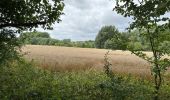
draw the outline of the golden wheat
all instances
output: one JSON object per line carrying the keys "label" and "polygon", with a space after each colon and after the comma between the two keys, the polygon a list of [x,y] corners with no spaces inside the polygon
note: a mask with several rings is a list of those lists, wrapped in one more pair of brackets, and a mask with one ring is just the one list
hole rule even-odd
{"label": "golden wheat", "polygon": [[[26,46],[22,48],[23,52],[26,52],[25,58],[32,60],[32,59],[40,66],[44,68],[49,69],[53,71],[70,71],[74,70],[74,71],[78,70],[95,69],[102,70],[104,65],[104,57],[105,53],[109,50],[104,49],[100,49],[80,48],[66,47],[50,46],[30,45],[26,45]],[[132,54],[128,51],[123,51],[118,50],[114,51],[111,51],[109,54],[110,61],[112,65],[112,69],[114,72],[125,73],[140,75],[150,75],[150,68],[148,63],[140,58]],[[149,51],[148,53],[147,51],[146,53],[150,55]]]}

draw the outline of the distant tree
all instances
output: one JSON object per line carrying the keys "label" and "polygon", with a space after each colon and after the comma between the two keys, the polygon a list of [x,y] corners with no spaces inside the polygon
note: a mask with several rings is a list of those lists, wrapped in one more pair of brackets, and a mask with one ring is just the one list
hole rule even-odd
{"label": "distant tree", "polygon": [[109,38],[106,42],[105,40],[104,48],[108,49],[117,50],[126,50],[127,48],[127,47],[129,40],[129,34],[127,33],[119,33],[119,34],[115,36],[110,39]]}
{"label": "distant tree", "polygon": [[32,34],[35,34],[35,38],[36,37],[49,38],[50,38],[50,37],[49,33],[45,32],[37,32],[37,35],[35,32]]}
{"label": "distant tree", "polygon": [[[41,45],[48,45],[52,39],[51,39],[49,34],[46,32],[38,32],[34,31],[36,32],[25,32],[21,34],[19,38],[22,40],[24,40],[22,41],[26,44]],[[53,44],[55,44],[54,42]]]}
{"label": "distant tree", "polygon": [[27,32],[21,33],[20,38],[25,40],[27,43],[30,39],[35,38],[51,38],[49,34],[50,33],[44,32],[38,32],[34,31],[36,32]]}
{"label": "distant tree", "polygon": [[90,40],[88,41],[83,42],[87,45],[84,47],[89,48],[94,48],[95,47],[94,42],[95,41]]}
{"label": "distant tree", "polygon": [[26,42],[29,44],[37,45],[39,42],[39,40],[38,39],[33,37],[32,39],[31,37],[29,41]]}
{"label": "distant tree", "polygon": [[49,29],[53,28],[50,26],[55,22],[60,22],[60,15],[64,14],[62,13],[64,6],[64,4],[62,0],[18,0],[0,0],[0,63],[2,62],[9,61],[6,59],[10,59],[14,57],[14,53],[17,54],[18,48],[16,48],[20,45],[16,36],[17,33],[18,35],[21,31],[26,30],[32,30],[32,28],[36,28],[39,26],[40,26],[45,29]]}
{"label": "distant tree", "polygon": [[144,33],[144,30],[140,30],[140,31],[137,29],[133,30],[132,30],[129,35],[129,41],[127,45],[128,45],[127,49],[132,49],[133,48],[135,50],[150,51],[151,49],[149,43],[149,42],[146,38],[146,37],[141,35],[141,34],[139,33],[143,31]]}
{"label": "distant tree", "polygon": [[71,41],[71,39],[63,39],[62,41],[67,44],[68,43],[72,42]]}
{"label": "distant tree", "polygon": [[95,47],[98,48],[104,48],[104,45],[106,41],[112,39],[113,37],[117,37],[119,35],[119,31],[114,27],[116,26],[104,26],[104,28],[103,26],[96,37],[95,42]]}
{"label": "distant tree", "polygon": [[56,45],[54,44],[59,42],[59,40],[55,39],[50,39],[48,45]]}
{"label": "distant tree", "polygon": [[71,39],[67,39],[59,40],[51,38],[49,34],[46,32],[38,32],[34,31],[36,32],[25,32],[21,34],[19,38],[20,38],[20,39],[25,41],[25,44],[41,45],[51,45],[62,46],[71,47],[75,47],[90,48],[94,48],[94,41],[88,40],[90,41],[78,41],[72,42]]}

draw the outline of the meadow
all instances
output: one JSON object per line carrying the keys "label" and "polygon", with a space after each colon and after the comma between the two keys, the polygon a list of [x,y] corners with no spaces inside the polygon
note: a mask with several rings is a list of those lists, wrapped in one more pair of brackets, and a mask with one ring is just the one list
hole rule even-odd
{"label": "meadow", "polygon": [[[63,47],[55,46],[50,46],[32,45],[27,45],[21,50],[26,53],[25,58],[31,60],[33,60],[39,66],[43,68],[52,70],[53,71],[76,71],[89,69],[102,70],[103,70],[104,62],[104,56],[108,50],[104,49],[86,48]],[[114,51],[110,50],[110,52],[108,56],[109,60],[112,65],[112,71],[116,72],[121,73],[133,74],[142,76],[149,75],[150,75],[150,68],[148,63],[135,55],[131,54],[132,53],[128,51],[124,51],[118,50]],[[151,53],[147,52],[145,52],[149,55],[151,55]]]}
{"label": "meadow", "polygon": [[[109,59],[112,65],[112,70],[113,74],[109,75],[105,73],[104,64],[104,55],[109,50],[101,49],[75,48],[69,47],[46,46],[33,45],[27,45],[22,48],[22,53],[24,54],[24,58],[19,61],[14,60],[7,65],[4,65],[0,71],[0,83],[1,81],[0,90],[0,99],[5,100],[23,100],[27,99],[34,100],[149,100],[153,99],[154,95],[154,86],[153,81],[150,74],[149,64],[145,61],[127,51],[110,51],[109,55]],[[165,80],[160,90],[159,97],[162,100],[170,100],[170,88],[169,81]],[[145,52],[149,55],[152,53]]]}

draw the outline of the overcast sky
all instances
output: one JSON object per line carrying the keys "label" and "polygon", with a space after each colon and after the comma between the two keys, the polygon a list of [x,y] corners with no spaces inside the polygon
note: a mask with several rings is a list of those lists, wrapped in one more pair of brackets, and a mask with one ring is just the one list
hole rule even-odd
{"label": "overcast sky", "polygon": [[[60,24],[56,23],[53,27],[54,29],[50,31],[45,30],[46,31],[49,32],[52,38],[61,39],[68,39],[68,38],[74,41],[75,41],[94,40],[98,32],[101,28],[102,26],[109,25],[115,25],[120,31],[124,31],[128,26],[128,21],[129,23],[130,19],[122,17],[121,15],[115,14],[117,13],[112,11],[112,10],[115,4],[114,4],[113,0],[64,0],[65,5],[64,12],[66,14],[61,16],[62,22],[58,23]],[[40,29],[38,30],[41,31],[45,31],[41,29]]]}

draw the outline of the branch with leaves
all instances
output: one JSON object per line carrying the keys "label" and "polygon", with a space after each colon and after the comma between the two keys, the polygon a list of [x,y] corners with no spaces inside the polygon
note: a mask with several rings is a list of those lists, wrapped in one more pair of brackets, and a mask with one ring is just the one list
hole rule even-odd
{"label": "branch with leaves", "polygon": [[[148,40],[150,44],[151,50],[153,55],[154,56],[150,57],[140,50],[133,50],[133,48],[130,49],[131,52],[136,55],[147,61],[152,65],[151,68],[152,75],[154,76],[155,84],[155,94],[154,99],[157,100],[158,98],[159,91],[162,84],[163,72],[165,72],[170,65],[170,61],[169,59],[164,57],[166,55],[170,54],[169,50],[170,48],[163,48],[165,47],[163,43],[170,43],[165,37],[168,35],[166,35],[161,34],[166,30],[170,30],[170,18],[164,16],[166,13],[170,11],[170,1],[168,0],[138,0],[138,2],[134,0],[116,0],[116,5],[113,10],[122,15],[125,17],[130,17],[134,20],[133,21],[128,29],[131,30],[135,29],[144,30],[143,32],[139,33],[142,37],[143,38]],[[160,22],[163,22],[163,24],[160,24]]]}

